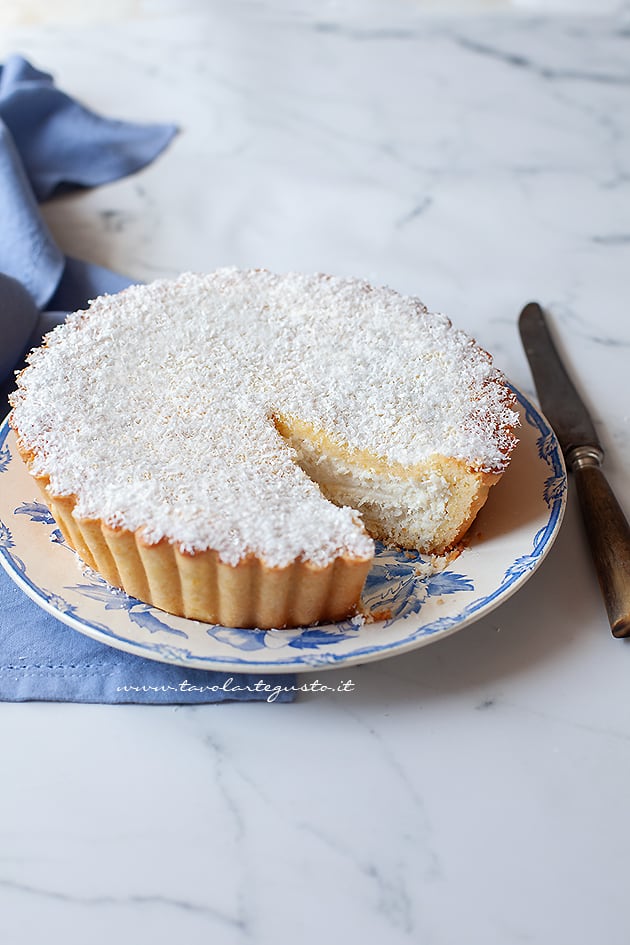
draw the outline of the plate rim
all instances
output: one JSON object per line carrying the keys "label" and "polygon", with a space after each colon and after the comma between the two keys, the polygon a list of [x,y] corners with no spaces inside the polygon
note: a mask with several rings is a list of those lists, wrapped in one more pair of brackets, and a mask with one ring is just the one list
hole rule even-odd
{"label": "plate rim", "polygon": [[[157,648],[135,640],[129,640],[117,633],[108,634],[102,627],[59,609],[42,595],[41,589],[20,572],[4,548],[0,546],[0,564],[17,586],[39,607],[74,630],[112,648],[157,662],[210,671],[271,674],[323,671],[363,664],[400,655],[446,638],[484,617],[511,598],[536,571],[546,558],[558,535],[565,513],[567,501],[567,473],[563,455],[554,431],[544,414],[514,385],[509,384],[526,416],[542,437],[552,436],[553,445],[545,459],[561,480],[563,486],[550,505],[547,520],[535,535],[532,549],[528,552],[530,559],[535,551],[535,557],[526,568],[508,581],[506,571],[500,584],[492,593],[473,600],[463,610],[464,616],[456,615],[416,625],[407,637],[378,644],[370,644],[347,653],[318,653],[296,650],[290,659],[276,659],[272,662],[243,660],[242,655],[233,657],[175,656]],[[11,429],[8,414],[0,426],[0,451],[4,445]],[[438,626],[445,620],[450,622],[447,626]],[[190,620],[196,625],[201,622]]]}

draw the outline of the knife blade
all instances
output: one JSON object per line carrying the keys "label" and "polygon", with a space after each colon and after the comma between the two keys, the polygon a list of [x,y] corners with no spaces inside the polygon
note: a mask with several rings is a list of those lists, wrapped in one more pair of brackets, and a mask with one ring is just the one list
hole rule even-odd
{"label": "knife blade", "polygon": [[534,379],[542,411],[550,421],[568,463],[572,449],[587,445],[600,452],[603,461],[603,451],[596,431],[589,414],[566,370],[560,358],[548,328],[542,308],[538,303],[532,302],[525,306],[519,318],[519,329],[523,345]]}
{"label": "knife blade", "polygon": [[519,332],[532,373],[541,406],[557,436],[568,466],[573,473],[586,532],[613,635],[618,638],[630,636],[630,526],[601,468],[604,453],[592,420],[561,360],[552,338],[541,305],[531,301],[523,309],[519,318]]}

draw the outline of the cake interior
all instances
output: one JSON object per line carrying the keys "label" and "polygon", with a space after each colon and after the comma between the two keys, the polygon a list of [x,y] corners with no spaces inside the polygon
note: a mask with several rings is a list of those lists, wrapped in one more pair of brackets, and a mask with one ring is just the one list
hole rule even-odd
{"label": "cake interior", "polygon": [[426,462],[409,467],[392,463],[365,450],[354,450],[335,441],[324,432],[316,431],[313,426],[295,417],[273,416],[273,420],[277,430],[293,451],[295,461],[320,488],[324,496],[336,505],[350,507],[358,512],[367,531],[373,538],[423,552],[443,554],[462,538],[487,498],[489,489],[500,475],[475,472],[462,461],[437,455]]}

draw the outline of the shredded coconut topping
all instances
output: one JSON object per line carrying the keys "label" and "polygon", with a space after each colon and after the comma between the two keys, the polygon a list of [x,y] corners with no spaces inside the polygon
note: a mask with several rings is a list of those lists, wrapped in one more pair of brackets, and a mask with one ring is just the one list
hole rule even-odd
{"label": "shredded coconut topping", "polygon": [[464,460],[475,469],[497,472],[505,467],[514,442],[510,427],[517,423],[510,394],[489,355],[441,314],[430,314],[419,300],[359,281],[328,277],[223,269],[208,275],[186,274],[176,280],[131,287],[117,295],[98,298],[49,334],[44,347],[33,351],[14,398],[12,421],[26,447],[35,452],[33,474],[49,476],[52,493],[77,496],[75,515],[142,532],[149,543],[166,537],[189,552],[213,547],[227,564],[253,553],[278,568],[300,557],[323,567],[340,554],[370,558],[373,548],[353,509],[334,507],[295,462],[293,453],[273,425],[274,414],[298,418],[350,449],[366,450],[391,462],[412,465],[438,454]]}

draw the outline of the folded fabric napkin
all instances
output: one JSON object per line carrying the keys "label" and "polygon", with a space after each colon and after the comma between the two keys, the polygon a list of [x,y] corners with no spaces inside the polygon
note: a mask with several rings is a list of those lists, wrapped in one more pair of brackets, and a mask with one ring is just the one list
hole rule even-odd
{"label": "folded fabric napkin", "polygon": [[[35,69],[21,56],[12,56],[0,69],[0,378],[3,408],[13,375],[24,354],[69,311],[83,307],[91,297],[125,288],[131,280],[101,267],[63,256],[39,212],[38,202],[73,188],[96,186],[133,173],[152,161],[166,146],[177,131],[174,125],[142,125],[105,119],[88,110],[55,87],[52,77]],[[291,701],[294,697],[294,676],[229,675],[159,663],[113,649],[74,631],[35,605],[0,567],[0,701],[42,700],[113,703],[129,702],[174,704],[239,700]]]}

